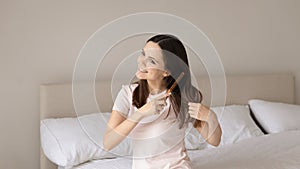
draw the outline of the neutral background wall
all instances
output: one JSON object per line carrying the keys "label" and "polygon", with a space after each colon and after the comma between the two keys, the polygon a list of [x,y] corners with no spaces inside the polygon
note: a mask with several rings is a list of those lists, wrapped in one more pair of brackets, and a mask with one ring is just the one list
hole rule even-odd
{"label": "neutral background wall", "polygon": [[[300,60],[299,52],[300,38],[300,0],[294,0],[195,0],[191,1],[169,0],[162,1],[158,0],[145,1],[135,0],[130,3],[123,1],[102,1],[98,0],[82,1],[75,0],[51,1],[29,0],[25,1],[9,0],[0,0],[0,7],[0,106],[0,133],[0,168],[11,169],[39,169],[39,84],[71,81],[75,62],[81,48],[87,39],[99,28],[108,22],[119,17],[132,13],[148,11],[166,12],[180,16],[190,21],[205,32],[214,44],[220,55],[227,74],[291,73],[296,76],[296,96],[297,104],[300,104],[300,70],[299,66]],[[143,42],[138,44],[134,42],[135,48],[126,47],[126,43],[115,48],[128,52],[141,48],[146,39],[142,37],[137,37],[135,42]],[[109,54],[123,56],[123,52],[116,50]],[[117,60],[111,64],[118,64]]]}

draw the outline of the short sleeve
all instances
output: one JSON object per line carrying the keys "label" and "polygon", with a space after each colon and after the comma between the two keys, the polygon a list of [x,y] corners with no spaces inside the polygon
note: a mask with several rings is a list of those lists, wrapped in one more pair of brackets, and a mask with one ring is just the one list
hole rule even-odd
{"label": "short sleeve", "polygon": [[130,102],[132,96],[130,96],[130,94],[128,90],[129,88],[130,87],[126,86],[123,85],[116,98],[112,109],[113,110],[117,111],[126,117],[127,117],[128,114],[130,109],[131,104],[131,100]]}

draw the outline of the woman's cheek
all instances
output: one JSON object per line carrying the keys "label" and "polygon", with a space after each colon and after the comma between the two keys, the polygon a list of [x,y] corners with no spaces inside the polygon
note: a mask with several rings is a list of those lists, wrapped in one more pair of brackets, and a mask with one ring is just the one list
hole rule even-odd
{"label": "woman's cheek", "polygon": [[153,80],[158,80],[162,79],[162,76],[160,72],[158,71],[152,71],[154,72],[149,72],[148,76],[150,81],[150,79]]}

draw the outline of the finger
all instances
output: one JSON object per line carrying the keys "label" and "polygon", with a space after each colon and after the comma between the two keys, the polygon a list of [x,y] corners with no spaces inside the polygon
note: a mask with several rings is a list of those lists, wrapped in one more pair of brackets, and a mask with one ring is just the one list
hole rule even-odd
{"label": "finger", "polygon": [[165,94],[161,94],[163,95],[160,95],[154,98],[156,100],[161,100],[165,98]]}
{"label": "finger", "polygon": [[201,103],[197,103],[189,102],[188,105],[192,107],[200,108],[201,107]]}
{"label": "finger", "polygon": [[188,102],[188,105],[191,106],[195,105],[195,103],[193,102]]}
{"label": "finger", "polygon": [[198,107],[194,106],[189,106],[188,108],[189,110],[198,111],[200,109]]}
{"label": "finger", "polygon": [[187,112],[191,115],[195,114],[194,113],[194,112],[190,110]]}
{"label": "finger", "polygon": [[166,100],[167,99],[164,98],[160,99],[156,100],[156,101],[165,103],[166,105]]}
{"label": "finger", "polygon": [[192,115],[197,115],[197,112],[192,110],[189,110],[188,113]]}
{"label": "finger", "polygon": [[159,100],[155,102],[155,105],[165,105],[166,102],[163,100]]}
{"label": "finger", "polygon": [[200,116],[199,115],[199,111],[189,110],[191,113],[192,114],[196,117]]}
{"label": "finger", "polygon": [[165,104],[159,104],[155,106],[159,108],[162,109],[165,107]]}
{"label": "finger", "polygon": [[199,111],[199,108],[197,107],[189,106],[189,110],[198,111]]}
{"label": "finger", "polygon": [[170,93],[167,93],[160,95],[155,98],[157,100],[163,100],[170,96],[172,94]]}
{"label": "finger", "polygon": [[195,112],[189,111],[189,114],[192,118],[196,118],[196,115],[193,113]]}
{"label": "finger", "polygon": [[188,102],[188,105],[191,106],[201,106],[201,103]]}

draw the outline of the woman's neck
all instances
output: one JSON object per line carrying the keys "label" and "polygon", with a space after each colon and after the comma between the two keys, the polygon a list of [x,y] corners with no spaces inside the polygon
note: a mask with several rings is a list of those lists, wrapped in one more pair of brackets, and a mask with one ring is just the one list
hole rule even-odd
{"label": "woman's neck", "polygon": [[159,93],[165,90],[166,88],[166,87],[163,83],[163,81],[153,81],[147,80],[148,85],[150,93],[153,94]]}

